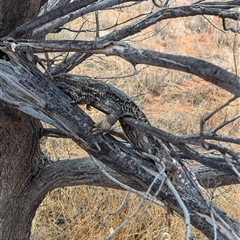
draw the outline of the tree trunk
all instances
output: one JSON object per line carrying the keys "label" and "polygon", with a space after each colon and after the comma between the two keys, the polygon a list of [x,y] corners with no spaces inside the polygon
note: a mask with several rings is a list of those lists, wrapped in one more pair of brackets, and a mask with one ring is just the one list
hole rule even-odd
{"label": "tree trunk", "polygon": [[[40,7],[47,1],[45,0],[20,0],[22,1],[16,0],[1,0],[0,3],[0,37],[4,37],[10,33],[12,31],[18,26],[19,26],[25,22],[30,20],[37,16],[39,12]],[[29,38],[31,33],[28,33]]]}
{"label": "tree trunk", "polygon": [[[41,126],[38,120],[32,118],[27,115],[12,108],[0,101],[0,179],[1,183],[0,188],[0,239],[28,239],[31,232],[31,223],[37,208],[44,197],[44,194],[38,196],[30,195],[26,188],[33,178],[38,172],[45,160],[44,156],[41,152],[39,143]],[[40,8],[47,0],[0,0],[0,37],[5,37],[18,26],[36,17]],[[0,58],[4,55],[0,50]],[[28,33],[26,37],[30,37],[31,33]]]}
{"label": "tree trunk", "polygon": [[[31,223],[37,209],[48,191],[56,187],[74,185],[80,182],[86,182],[88,178],[80,172],[80,167],[73,168],[70,176],[70,164],[81,165],[77,161],[66,164],[66,162],[60,162],[43,168],[47,161],[40,149],[41,124],[38,120],[16,110],[16,107],[26,106],[34,106],[35,113],[45,113],[52,120],[58,120],[59,126],[63,126],[74,136],[77,143],[94,156],[99,158],[102,162],[121,173],[123,178],[132,180],[132,186],[145,191],[154,179],[148,170],[137,161],[138,155],[108,136],[89,136],[93,123],[82,113],[76,112],[77,107],[68,102],[59,106],[59,99],[64,99],[54,88],[44,77],[33,71],[36,76],[26,71],[19,65],[5,71],[5,81],[3,86],[5,96],[10,103],[14,98],[15,109],[0,100],[0,210],[0,239],[29,239],[31,231]],[[218,239],[233,239],[232,228],[236,233],[236,240],[239,235],[239,223],[231,219],[223,212],[214,205],[202,198],[193,195],[189,192],[179,191],[191,215],[192,224],[209,237],[213,239],[214,231],[213,226],[216,222]],[[0,0],[0,37],[5,37],[23,23],[36,17],[41,6],[47,0]],[[235,76],[223,78],[225,71],[210,71],[207,76],[214,75],[213,82],[219,79],[230,82],[225,89],[239,96],[239,81]],[[134,50],[135,58],[131,51],[124,51],[128,48],[114,48],[115,53],[119,50],[119,55],[133,63],[147,63],[151,58],[146,53],[144,59],[142,51],[138,62],[136,62],[138,51]],[[179,215],[183,216],[182,210],[175,200],[174,196],[165,192],[160,192],[158,199],[163,200],[170,208],[175,210]],[[178,59],[173,58],[170,62],[166,55],[156,58],[160,61],[154,61],[158,66],[165,65],[167,61],[175,66],[168,66],[182,71],[183,64],[176,64]],[[111,186],[107,178],[104,183],[95,180],[102,177],[96,174],[97,178],[89,177],[90,184],[96,185]],[[9,93],[12,85],[8,83],[18,83],[19,91],[15,91],[23,95],[15,94],[11,95],[16,89]],[[211,218],[211,214],[214,210],[219,216],[215,222]],[[31,30],[25,35],[20,38],[31,38]],[[197,64],[193,64],[188,72],[192,73]],[[204,64],[204,74],[201,70],[199,75],[205,77],[206,69]],[[12,77],[9,82],[6,80],[12,69]],[[22,77],[22,81],[12,81],[16,77]],[[120,40],[124,37],[117,38],[114,32],[114,40]],[[157,191],[159,186],[155,186],[153,193]],[[0,50],[0,58],[5,55]],[[71,183],[71,177],[77,180]],[[29,94],[24,95],[27,88]],[[36,106],[31,102],[34,98]],[[139,31],[139,23],[137,26],[136,31]],[[69,168],[63,168],[65,163]],[[2,70],[0,78],[4,75]],[[113,49],[113,43],[109,46]],[[154,22],[148,21],[149,25]],[[39,105],[38,99],[42,100]],[[67,173],[64,177],[62,172]],[[180,59],[185,61],[186,57]],[[234,89],[232,83],[236,84]],[[79,119],[84,120],[79,123]],[[160,19],[155,17],[156,21]],[[5,67],[9,65],[5,63]]]}
{"label": "tree trunk", "polygon": [[43,165],[44,161],[44,156],[41,151],[39,143],[41,126],[38,120],[32,118],[27,115],[16,110],[1,102],[0,103],[0,161],[1,177],[0,216],[0,239],[28,239],[31,232],[31,223],[37,209],[44,196],[33,196],[28,194],[27,187]]}

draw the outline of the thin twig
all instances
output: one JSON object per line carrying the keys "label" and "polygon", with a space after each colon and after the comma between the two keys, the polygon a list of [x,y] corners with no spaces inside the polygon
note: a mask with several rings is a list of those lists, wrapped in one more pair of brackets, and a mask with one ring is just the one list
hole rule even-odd
{"label": "thin twig", "polygon": [[113,215],[117,213],[121,210],[128,199],[129,195],[129,191],[127,191],[122,202],[118,208],[112,212],[107,212],[107,213],[104,218],[102,222],[103,225],[104,223],[105,225],[106,221],[110,215]]}
{"label": "thin twig", "polygon": [[216,108],[215,110],[205,117],[203,119],[205,123],[207,120],[208,120],[214,115],[222,109],[227,106],[232,102],[238,98],[237,96],[234,96],[231,98],[225,103]]}
{"label": "thin twig", "polygon": [[216,223],[212,209],[212,207],[210,211],[210,212],[213,223],[214,235],[214,240],[217,240],[217,227]]}
{"label": "thin twig", "polygon": [[[204,140],[204,126],[206,122],[218,112],[222,109],[227,106],[236,99],[237,99],[237,96],[234,96],[231,98],[225,103],[216,108],[216,109],[206,116],[205,117],[201,117],[200,122],[200,142],[202,146],[202,147],[207,149],[207,145]],[[219,129],[217,128],[214,129],[218,129],[217,130],[213,132],[213,131],[211,132],[215,133]],[[226,125],[227,123],[223,125],[222,127]],[[220,126],[219,130],[221,128]]]}
{"label": "thin twig", "polygon": [[71,138],[71,136],[67,134],[63,131],[59,129],[53,128],[43,128],[41,132],[41,137],[48,137],[63,138]]}
{"label": "thin twig", "polygon": [[211,130],[211,133],[215,134],[216,132],[228,124],[240,118],[240,114],[239,114],[235,116],[229,119],[230,120],[225,120],[215,128]]}
{"label": "thin twig", "polygon": [[102,165],[100,165],[100,164],[97,160],[97,159],[90,155],[90,156],[93,161],[99,168],[101,172],[111,180],[117,184],[124,189],[133,193],[134,193],[139,196],[143,198],[145,196],[145,197],[147,200],[151,200],[153,199],[153,203],[154,203],[159,206],[165,208],[165,205],[158,201],[149,196],[146,196],[141,192],[134,189],[126,185],[119,181],[115,178],[110,175],[106,170],[104,170]]}
{"label": "thin twig", "polygon": [[240,180],[240,173],[234,166],[231,162],[225,155],[224,153],[223,156],[224,159],[231,168],[238,178],[239,182]]}
{"label": "thin twig", "polygon": [[[171,192],[172,192],[181,208],[182,208],[184,216],[185,223],[186,225],[186,240],[190,240],[191,238],[191,229],[190,216],[188,211],[184,203],[181,198],[176,189],[172,183],[167,177],[167,176],[165,172],[161,174],[165,179],[166,184]],[[165,170],[165,166],[164,163],[160,161],[160,159],[153,155],[149,154],[147,154],[148,158],[150,156],[152,157],[150,158],[158,164],[156,164],[159,169],[160,173],[161,173],[164,168]],[[161,166],[162,164],[162,169],[161,170]],[[146,153],[143,154],[146,155]],[[160,162],[161,164],[159,164]]]}
{"label": "thin twig", "polygon": [[229,234],[233,235],[231,236],[235,238],[231,238],[232,240],[236,239],[234,240],[239,240],[239,236],[237,236],[237,235],[233,229],[233,228],[230,227],[229,224],[227,224],[225,220],[212,208],[213,213],[220,222],[222,223],[229,233]]}
{"label": "thin twig", "polygon": [[104,239],[109,240],[110,240],[113,235],[125,225],[138,213],[140,208],[146,199],[149,195],[152,189],[152,188],[156,182],[163,173],[158,173],[160,174],[157,174],[145,193],[143,198],[141,198],[141,200],[138,205],[135,209],[133,213],[129,216],[114,230]]}
{"label": "thin twig", "polygon": [[205,20],[214,28],[220,31],[224,34],[226,34],[223,30],[219,28],[210,21],[206,16],[202,15]]}

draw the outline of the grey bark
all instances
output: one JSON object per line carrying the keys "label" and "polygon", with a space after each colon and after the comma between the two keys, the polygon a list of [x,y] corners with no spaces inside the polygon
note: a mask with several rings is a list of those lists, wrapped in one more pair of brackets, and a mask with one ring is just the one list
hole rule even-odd
{"label": "grey bark", "polygon": [[20,112],[1,101],[0,106],[1,111],[0,118],[0,169],[1,173],[0,218],[0,239],[28,239],[30,233],[32,220],[35,214],[36,209],[44,198],[44,194],[38,194],[35,192],[28,191],[28,187],[32,184],[32,180],[43,166],[45,159],[41,152],[39,144],[40,132],[41,127],[38,120]]}
{"label": "grey bark", "polygon": [[[24,0],[20,1],[16,0],[1,0],[0,3],[0,37],[4,37],[6,36],[17,27],[35,17],[39,12],[40,8],[47,0]],[[22,35],[22,38],[31,36],[31,32],[29,31]]]}
{"label": "grey bark", "polygon": [[[1,39],[0,46],[12,59],[11,64],[0,60],[0,99],[0,169],[1,173],[0,218],[0,238],[5,239],[28,239],[30,235],[31,222],[37,208],[48,191],[58,187],[85,184],[118,188],[116,184],[111,182],[99,172],[99,170],[86,159],[81,162],[77,161],[59,161],[52,164],[42,153],[39,146],[39,140],[41,136],[41,126],[38,119],[48,122],[62,131],[90,154],[97,158],[109,167],[108,171],[117,178],[130,186],[139,190],[145,191],[154,178],[145,168],[154,170],[154,165],[108,135],[104,137],[100,136],[93,136],[91,132],[93,121],[75,105],[41,73],[36,68],[29,60],[24,58],[23,52],[13,52],[11,47],[15,40],[8,41]],[[46,1],[27,0],[23,1],[10,0],[2,0],[0,8],[5,10],[0,13],[0,37],[15,36],[26,38],[30,36],[37,26],[44,27],[37,33],[41,36],[51,31],[51,27],[42,26],[42,22],[26,22],[36,17],[40,8]],[[203,199],[201,195],[192,195],[191,189],[184,189],[189,191],[179,191],[191,215],[192,224],[210,238],[214,238],[213,225],[210,216],[210,211],[214,210],[240,237],[240,224],[230,218],[214,205]],[[182,16],[189,16],[201,14],[217,15],[221,17],[227,17],[238,20],[239,14],[230,12],[225,12],[216,8],[204,8],[195,6],[171,9],[162,9],[139,22],[108,35],[109,40],[120,40],[164,19]],[[178,205],[173,195],[167,191],[161,191],[157,197],[183,217],[183,211]],[[231,231],[223,227],[218,229],[218,239],[232,239]],[[58,16],[54,14],[55,29],[64,23],[57,20]],[[131,60],[123,51],[113,53]],[[200,172],[198,176],[202,181],[206,181],[208,177]],[[153,194],[158,188],[159,181],[152,189]],[[231,178],[227,175],[230,183],[232,179],[235,183],[237,178]],[[239,89],[239,79],[237,78],[236,89]],[[222,221],[218,218],[217,223],[220,227]],[[16,28],[25,22],[24,27]],[[141,63],[147,63],[143,58]],[[231,89],[228,83],[227,88]]]}
{"label": "grey bark", "polygon": [[[90,154],[97,158],[106,165],[122,175],[125,179],[130,179],[134,186],[138,185],[140,189],[146,191],[148,187],[155,177],[146,169],[155,169],[151,162],[147,161],[135,153],[130,149],[111,137],[107,135],[103,137],[100,135],[93,136],[91,131],[93,123],[91,119],[86,115],[74,104],[58,89],[32,65],[28,65],[29,69],[34,72],[35,76],[22,67],[16,61],[15,66],[4,63],[5,67],[1,69],[5,74],[2,75],[3,85],[3,97],[14,104],[16,108],[38,117],[46,117],[52,121],[51,123],[64,131],[80,146]],[[235,233],[239,234],[240,225],[211,203],[209,202],[191,188],[181,185],[182,189],[178,191],[191,215],[191,220],[193,225],[209,237],[213,239],[213,223],[206,220],[210,218],[211,211],[215,211],[226,222],[234,229]],[[174,196],[164,187],[162,191],[158,194],[157,198],[162,201],[168,206],[179,214],[183,216],[182,210],[178,205]],[[219,229],[218,234],[218,239],[225,239],[226,237],[232,237],[232,233],[225,229]],[[29,191],[35,187],[41,174],[41,170],[38,175],[33,179],[27,189]],[[158,190],[159,182],[152,187],[152,194]],[[43,188],[42,191],[38,191],[38,195],[45,195],[46,192]],[[12,78],[8,75],[12,68]],[[27,96],[24,89],[28,89]],[[59,99],[63,100],[59,105]],[[36,113],[42,113],[42,115],[36,115]],[[48,103],[43,105],[42,102]],[[16,86],[14,90],[12,86]],[[18,91],[18,95],[14,94]]]}
{"label": "grey bark", "polygon": [[[196,75],[205,80],[213,84],[230,92],[238,97],[240,96],[240,78],[236,75],[218,66],[204,60],[191,57],[168,54],[153,51],[134,48],[124,42],[106,41],[102,40],[90,41],[45,41],[21,42],[15,41],[17,51],[25,51],[29,46],[36,52],[48,52],[73,51],[85,53],[91,53],[118,56],[128,61],[134,66],[138,64],[144,64],[178,70]],[[6,42],[4,49],[9,49]]]}

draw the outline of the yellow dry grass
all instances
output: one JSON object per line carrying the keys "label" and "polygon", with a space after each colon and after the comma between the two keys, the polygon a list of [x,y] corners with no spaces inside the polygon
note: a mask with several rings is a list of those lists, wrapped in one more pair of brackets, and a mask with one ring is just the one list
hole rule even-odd
{"label": "yellow dry grass", "polygon": [[[199,131],[199,116],[208,114],[218,106],[223,103],[229,98],[230,94],[196,77],[182,73],[154,67],[138,66],[137,68],[140,72],[136,75],[125,77],[134,73],[133,69],[130,64],[118,58],[101,56],[93,56],[73,71],[77,74],[104,78],[108,82],[116,85],[133,98],[141,107],[154,125],[176,134],[195,133]],[[115,211],[121,204],[126,192],[96,187],[81,186],[56,189],[48,194],[40,206],[33,221],[31,239],[38,240],[43,239],[86,240],[84,239],[100,240],[104,239],[120,224],[134,212],[140,200],[138,196],[131,194],[119,212],[109,216],[105,223],[102,223],[107,213]],[[202,26],[196,19],[197,29],[195,33],[188,19],[178,19],[170,21],[164,21],[145,30],[130,40],[131,44],[136,47],[203,58],[234,72],[234,58],[238,61],[236,65],[240,72],[239,55],[235,43],[237,39],[230,33],[225,34],[209,25]],[[170,216],[171,227],[167,223],[165,210],[151,204],[149,207],[146,201],[135,216],[111,238],[117,240],[127,240],[136,239],[143,240],[184,239],[185,229],[183,220],[176,216]],[[239,186],[229,186],[216,189],[205,190],[205,195],[224,210],[233,218],[240,221],[240,200]],[[49,138],[43,141],[42,148],[51,159],[82,157],[88,155],[70,140]],[[120,21],[137,14],[149,10],[148,2],[136,7],[130,11],[121,12],[117,11],[110,11],[106,14],[100,14],[100,20],[103,28],[110,26],[116,18]],[[238,100],[228,107],[222,110],[207,122],[206,128],[210,129],[237,113],[240,104]],[[222,134],[230,132],[235,136],[239,136],[239,122],[231,124],[222,130]],[[94,32],[83,33],[78,36],[79,39],[94,39]],[[103,115],[94,110],[88,113],[97,121]],[[206,239],[202,234],[194,230],[195,239]],[[85,29],[93,30],[94,26],[91,21],[84,25]],[[77,30],[80,25],[78,20],[69,25]],[[215,24],[219,24],[216,18],[210,20]],[[93,19],[93,15],[89,15],[86,19]],[[155,37],[147,38],[154,33]],[[68,34],[66,38],[73,38]]]}

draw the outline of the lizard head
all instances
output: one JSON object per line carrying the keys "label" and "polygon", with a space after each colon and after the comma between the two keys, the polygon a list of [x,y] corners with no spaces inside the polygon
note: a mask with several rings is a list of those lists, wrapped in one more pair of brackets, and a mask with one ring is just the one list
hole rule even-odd
{"label": "lizard head", "polygon": [[94,94],[94,89],[91,89],[91,79],[88,77],[82,77],[77,75],[67,74],[62,74],[53,78],[53,81],[57,87],[71,98],[71,100],[79,104],[91,104],[96,98]]}

